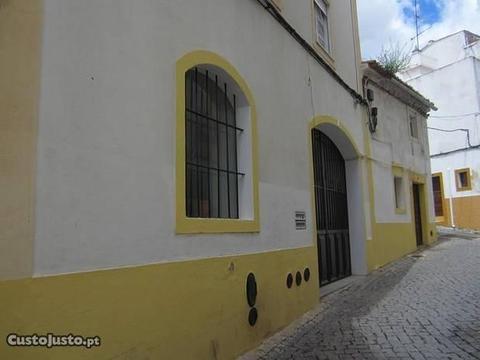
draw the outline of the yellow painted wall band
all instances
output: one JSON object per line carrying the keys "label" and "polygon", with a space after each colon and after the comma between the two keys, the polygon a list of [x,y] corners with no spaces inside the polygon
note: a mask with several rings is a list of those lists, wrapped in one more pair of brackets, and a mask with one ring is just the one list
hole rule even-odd
{"label": "yellow painted wall band", "polygon": [[35,205],[37,129],[40,81],[41,40],[43,16],[43,0],[25,0],[23,1],[0,1],[0,143],[0,279],[21,278],[31,276],[33,272],[34,211]]}
{"label": "yellow painted wall band", "polygon": [[[277,331],[314,306],[318,300],[318,275],[313,271],[316,261],[316,252],[314,246],[295,249],[250,255],[190,261],[23,280],[0,282],[0,307],[2,311],[0,326],[0,359],[33,360],[120,359],[231,359],[257,345],[266,337]],[[27,334],[70,334],[101,337],[101,346],[89,349],[80,347],[40,348],[16,348],[6,346],[5,339],[9,333]],[[255,274],[258,290],[255,306],[259,315],[257,324],[253,327],[248,324],[249,307],[246,297],[246,277],[251,272]],[[303,272],[307,266],[312,270],[309,282],[302,281],[302,285],[287,289],[286,278],[288,273]]]}

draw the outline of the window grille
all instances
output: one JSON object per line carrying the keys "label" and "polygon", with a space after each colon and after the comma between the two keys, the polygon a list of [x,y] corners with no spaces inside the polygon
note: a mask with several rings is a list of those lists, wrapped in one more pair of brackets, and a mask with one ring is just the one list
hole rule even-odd
{"label": "window grille", "polygon": [[237,150],[237,137],[244,131],[237,126],[237,112],[236,95],[230,92],[227,82],[223,81],[218,75],[207,70],[196,67],[186,72],[186,109],[185,113],[186,119],[186,211],[188,217],[199,218],[239,218],[239,180],[244,174],[238,171]]}

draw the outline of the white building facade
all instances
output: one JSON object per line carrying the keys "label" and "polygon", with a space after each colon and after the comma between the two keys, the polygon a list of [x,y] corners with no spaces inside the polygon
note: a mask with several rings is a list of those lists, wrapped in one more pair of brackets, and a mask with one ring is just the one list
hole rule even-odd
{"label": "white building facade", "polygon": [[[390,126],[403,127],[395,121],[379,124],[380,140],[373,140],[368,124],[371,105],[364,99],[355,1],[180,0],[176,1],[74,0],[32,0],[5,3],[0,8],[0,49],[2,65],[0,69],[1,142],[0,233],[0,334],[5,339],[11,334],[69,334],[101,337],[101,347],[65,347],[49,349],[0,345],[0,358],[33,359],[163,358],[170,359],[230,359],[248,350],[317,304],[321,286],[353,274],[364,274],[416,249],[415,227],[409,203],[410,182],[422,183],[429,172],[419,152],[405,159],[395,153],[412,147],[407,134],[394,140]],[[423,244],[435,240],[434,222],[428,215],[431,204],[427,185],[421,194]],[[396,140],[395,151],[385,154],[381,143]],[[401,172],[404,183],[396,197],[394,182]],[[430,105],[420,97],[412,95],[425,112]],[[389,163],[387,173],[376,165],[376,161]]]}
{"label": "white building facade", "polygon": [[428,122],[435,201],[436,217],[438,224],[471,229],[480,229],[480,116],[480,36],[466,31],[462,31],[438,40],[431,41],[419,51],[415,52],[409,68],[400,74],[401,78],[434,102],[439,110],[430,116]]}

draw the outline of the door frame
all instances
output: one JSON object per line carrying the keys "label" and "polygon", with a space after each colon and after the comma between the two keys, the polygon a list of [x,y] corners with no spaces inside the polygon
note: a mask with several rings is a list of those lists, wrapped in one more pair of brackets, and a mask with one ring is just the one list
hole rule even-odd
{"label": "door frame", "polygon": [[[413,208],[412,217],[416,243],[417,247],[423,246],[425,242],[424,239],[424,228],[423,223],[424,223],[422,211],[421,189],[421,185],[417,183],[413,182],[412,185],[412,196],[413,204],[412,202]],[[417,228],[420,227],[420,229]]]}
{"label": "door frame", "polygon": [[433,178],[435,177],[439,178],[441,201],[442,208],[443,214],[442,216],[437,216],[435,212],[435,197],[433,205],[434,207],[435,222],[437,223],[441,223],[445,221],[446,217],[446,204],[445,200],[446,200],[444,191],[443,176],[442,172],[435,172],[437,173],[432,173],[431,177],[432,179],[432,193],[433,191]]}
{"label": "door frame", "polygon": [[[365,275],[368,273],[367,260],[367,232],[371,233],[371,228],[367,228],[367,224],[370,220],[370,215],[369,210],[366,205],[368,201],[367,178],[367,171],[364,159],[353,137],[340,120],[330,116],[316,116],[310,122],[306,132],[309,158],[310,185],[311,193],[311,206],[312,220],[316,220],[314,177],[313,149],[312,138],[312,130],[317,129],[321,131],[329,137],[337,147],[341,153],[345,161],[347,182],[347,195],[349,224],[351,263],[351,269],[352,275]],[[311,227],[312,235],[312,244],[315,248],[316,255],[318,253],[317,244],[317,231],[316,225]],[[318,257],[315,266],[319,266]]]}
{"label": "door frame", "polygon": [[[352,275],[351,266],[351,253],[348,214],[348,197],[346,173],[346,161],[334,142],[323,132],[319,129],[311,129],[314,174],[315,202],[317,215],[319,210],[324,216],[320,224],[317,218],[311,222],[316,224],[317,242],[317,252],[319,272],[319,287],[325,286]],[[332,185],[333,180],[335,189],[331,189],[328,184]],[[324,267],[326,273],[321,272]]]}
{"label": "door frame", "polygon": [[417,248],[416,241],[415,217],[413,185],[418,185],[419,189],[420,214],[422,221],[421,225],[422,227],[422,235],[423,245],[427,245],[430,241],[429,226],[429,218],[427,208],[427,192],[426,190],[427,186],[424,178],[417,175],[412,177],[410,189],[411,197],[411,218],[413,230],[413,234],[415,241],[415,245]]}

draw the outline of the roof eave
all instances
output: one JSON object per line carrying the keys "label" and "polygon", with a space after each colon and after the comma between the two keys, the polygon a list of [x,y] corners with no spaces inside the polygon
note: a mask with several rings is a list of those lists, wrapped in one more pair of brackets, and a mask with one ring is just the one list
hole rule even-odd
{"label": "roof eave", "polygon": [[[383,68],[376,60],[371,60],[362,62],[364,74],[368,77],[376,77],[385,80],[389,82],[395,87],[401,91],[407,94],[411,97],[423,108],[426,115],[430,110],[437,111],[437,107],[432,102],[410,86],[404,82],[399,78],[395,75],[390,73]],[[398,96],[391,94],[393,96],[399,98]]]}

